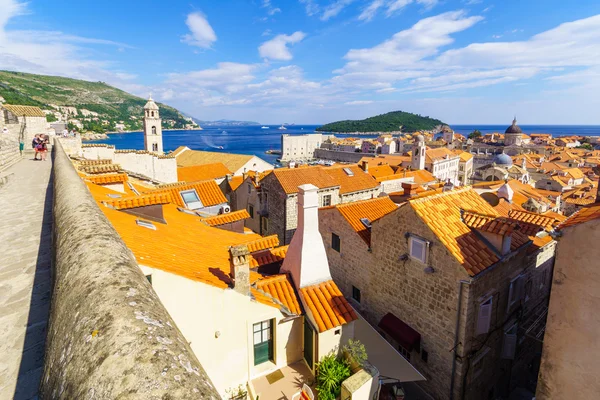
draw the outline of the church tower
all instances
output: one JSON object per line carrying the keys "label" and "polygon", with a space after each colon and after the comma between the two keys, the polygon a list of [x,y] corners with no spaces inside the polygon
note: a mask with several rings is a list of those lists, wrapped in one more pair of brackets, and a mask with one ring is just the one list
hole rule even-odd
{"label": "church tower", "polygon": [[421,170],[425,169],[426,149],[424,138],[422,135],[418,135],[415,139],[412,151],[412,157],[411,168],[414,170]]}
{"label": "church tower", "polygon": [[144,138],[145,150],[156,153],[163,154],[162,128],[159,113],[159,108],[150,96],[147,103],[144,107],[144,118],[143,122],[144,130]]}

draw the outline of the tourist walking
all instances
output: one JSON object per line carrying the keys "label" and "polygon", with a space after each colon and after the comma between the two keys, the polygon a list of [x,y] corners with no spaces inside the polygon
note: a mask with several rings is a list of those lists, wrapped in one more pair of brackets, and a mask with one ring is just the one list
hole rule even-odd
{"label": "tourist walking", "polygon": [[48,141],[48,137],[42,137],[41,139],[40,148],[39,152],[41,156],[41,160],[46,161],[47,149]]}
{"label": "tourist walking", "polygon": [[32,142],[32,148],[33,148],[35,152],[34,156],[34,160],[38,160],[39,146],[41,143],[40,135],[38,134],[36,134],[33,139]]}

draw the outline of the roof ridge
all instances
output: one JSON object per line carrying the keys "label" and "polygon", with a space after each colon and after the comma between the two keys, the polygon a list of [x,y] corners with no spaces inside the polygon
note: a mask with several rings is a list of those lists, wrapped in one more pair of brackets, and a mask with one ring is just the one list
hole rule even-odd
{"label": "roof ridge", "polygon": [[465,193],[471,190],[471,186],[467,186],[460,188],[441,192],[436,194],[418,198],[414,199],[408,199],[409,203],[421,203],[426,201],[430,201],[438,198],[453,194]]}

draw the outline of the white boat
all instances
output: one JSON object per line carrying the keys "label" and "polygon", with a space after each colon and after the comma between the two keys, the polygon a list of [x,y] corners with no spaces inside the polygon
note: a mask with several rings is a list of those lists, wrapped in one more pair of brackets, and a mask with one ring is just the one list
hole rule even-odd
{"label": "white boat", "polygon": [[269,127],[267,126],[262,126],[261,129],[269,129]]}
{"label": "white boat", "polygon": [[282,125],[277,129],[282,130],[287,130],[287,128],[283,125]]}

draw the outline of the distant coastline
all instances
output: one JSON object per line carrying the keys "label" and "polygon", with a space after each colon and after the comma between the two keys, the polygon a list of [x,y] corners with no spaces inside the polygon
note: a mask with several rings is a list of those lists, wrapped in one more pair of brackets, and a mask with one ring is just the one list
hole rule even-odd
{"label": "distant coastline", "polygon": [[[172,131],[202,131],[205,129],[199,128],[190,129],[180,128],[169,128],[163,130],[167,131],[165,130]],[[106,132],[105,134],[109,135],[118,134],[134,133],[138,133],[143,132],[140,130],[135,130],[131,131],[118,131]]]}

